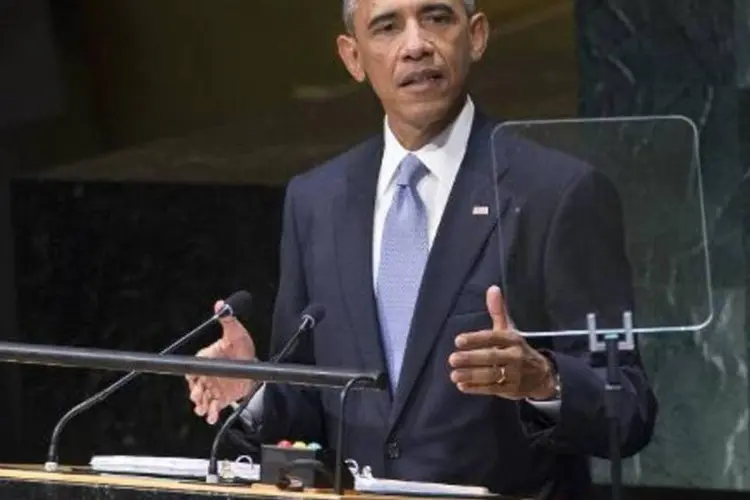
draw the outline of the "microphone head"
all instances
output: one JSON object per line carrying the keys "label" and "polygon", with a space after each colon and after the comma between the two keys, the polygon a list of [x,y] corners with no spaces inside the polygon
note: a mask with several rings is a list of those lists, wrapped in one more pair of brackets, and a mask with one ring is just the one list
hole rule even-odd
{"label": "microphone head", "polygon": [[312,323],[311,327],[314,327],[325,318],[326,313],[325,309],[322,305],[313,303],[309,305],[305,309],[302,314],[302,317],[310,320]]}
{"label": "microphone head", "polygon": [[219,314],[220,317],[234,316],[241,318],[245,318],[249,317],[252,307],[252,297],[250,293],[244,290],[241,290],[234,293],[227,298],[223,307]]}

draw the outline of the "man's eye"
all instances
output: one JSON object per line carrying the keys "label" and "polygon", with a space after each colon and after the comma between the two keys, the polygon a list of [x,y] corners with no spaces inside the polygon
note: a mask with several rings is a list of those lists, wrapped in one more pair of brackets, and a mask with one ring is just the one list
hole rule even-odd
{"label": "man's eye", "polygon": [[380,24],[374,29],[375,33],[387,33],[391,32],[395,30],[395,24],[393,23],[382,23],[384,24]]}
{"label": "man's eye", "polygon": [[431,14],[428,19],[432,22],[436,24],[448,24],[451,22],[452,18],[450,15],[446,14]]}

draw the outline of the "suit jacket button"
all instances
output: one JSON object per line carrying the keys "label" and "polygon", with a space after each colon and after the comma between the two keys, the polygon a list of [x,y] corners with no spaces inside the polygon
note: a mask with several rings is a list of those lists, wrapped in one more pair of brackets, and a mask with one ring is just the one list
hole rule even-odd
{"label": "suit jacket button", "polygon": [[387,457],[392,460],[398,459],[400,456],[400,449],[398,443],[395,441],[388,443],[386,447],[387,451]]}

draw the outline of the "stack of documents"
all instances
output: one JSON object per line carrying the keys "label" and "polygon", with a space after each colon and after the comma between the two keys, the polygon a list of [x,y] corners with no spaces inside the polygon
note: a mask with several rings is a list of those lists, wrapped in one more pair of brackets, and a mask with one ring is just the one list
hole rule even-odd
{"label": "stack of documents", "polygon": [[[89,461],[94,472],[109,474],[172,477],[179,478],[198,478],[202,479],[206,478],[209,461],[204,459],[170,457],[110,455],[106,456],[95,456]],[[355,461],[347,459],[346,463],[354,478],[354,489],[359,492],[380,494],[449,497],[458,498],[494,496],[485,487],[452,485],[437,483],[374,478],[368,466],[360,470]],[[219,477],[226,480],[239,479],[251,482],[260,481],[260,466],[253,463],[250,457],[243,456],[233,461],[219,461],[218,466]]]}
{"label": "stack of documents", "polygon": [[476,486],[465,486],[440,483],[384,479],[373,477],[370,466],[366,466],[361,469],[355,460],[346,460],[346,465],[354,476],[356,492],[390,495],[435,496],[456,498],[479,497],[489,497],[494,496],[487,488]]}
{"label": "stack of documents", "polygon": [[[204,459],[170,457],[110,455],[112,456],[94,456],[89,463],[93,471],[101,473],[189,478],[206,478],[209,461]],[[235,461],[218,461],[218,475],[224,479],[242,479],[248,481],[258,481],[260,477],[260,470],[259,465],[253,464],[249,457],[241,457]]]}
{"label": "stack of documents", "polygon": [[478,497],[484,497],[491,496],[490,491],[483,487],[452,485],[448,484],[424,482],[395,480],[372,478],[355,478],[355,489],[359,492],[366,493],[400,495],[425,496],[445,496],[453,498]]}

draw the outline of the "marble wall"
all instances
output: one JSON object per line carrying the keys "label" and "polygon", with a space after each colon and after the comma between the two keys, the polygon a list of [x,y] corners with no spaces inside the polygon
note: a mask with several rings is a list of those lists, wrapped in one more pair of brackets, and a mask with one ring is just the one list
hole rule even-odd
{"label": "marble wall", "polygon": [[[596,117],[602,116],[682,114],[692,119],[699,128],[708,235],[713,280],[715,320],[709,328],[691,335],[672,334],[644,339],[644,356],[661,403],[661,413],[654,442],[647,450],[627,464],[627,482],[639,484],[742,490],[750,488],[750,443],[748,439],[748,300],[750,281],[748,234],[750,205],[748,170],[748,100],[740,87],[746,82],[748,37],[742,25],[747,23],[747,1],[692,2],[681,0],[578,1],[579,50],[582,74],[581,115]],[[599,463],[594,465],[600,480],[607,480],[607,464]]]}
{"label": "marble wall", "polygon": [[750,44],[746,42],[750,41],[750,2],[739,0],[736,3],[735,28],[735,35],[737,54],[737,81],[739,87],[746,90],[750,89]]}

